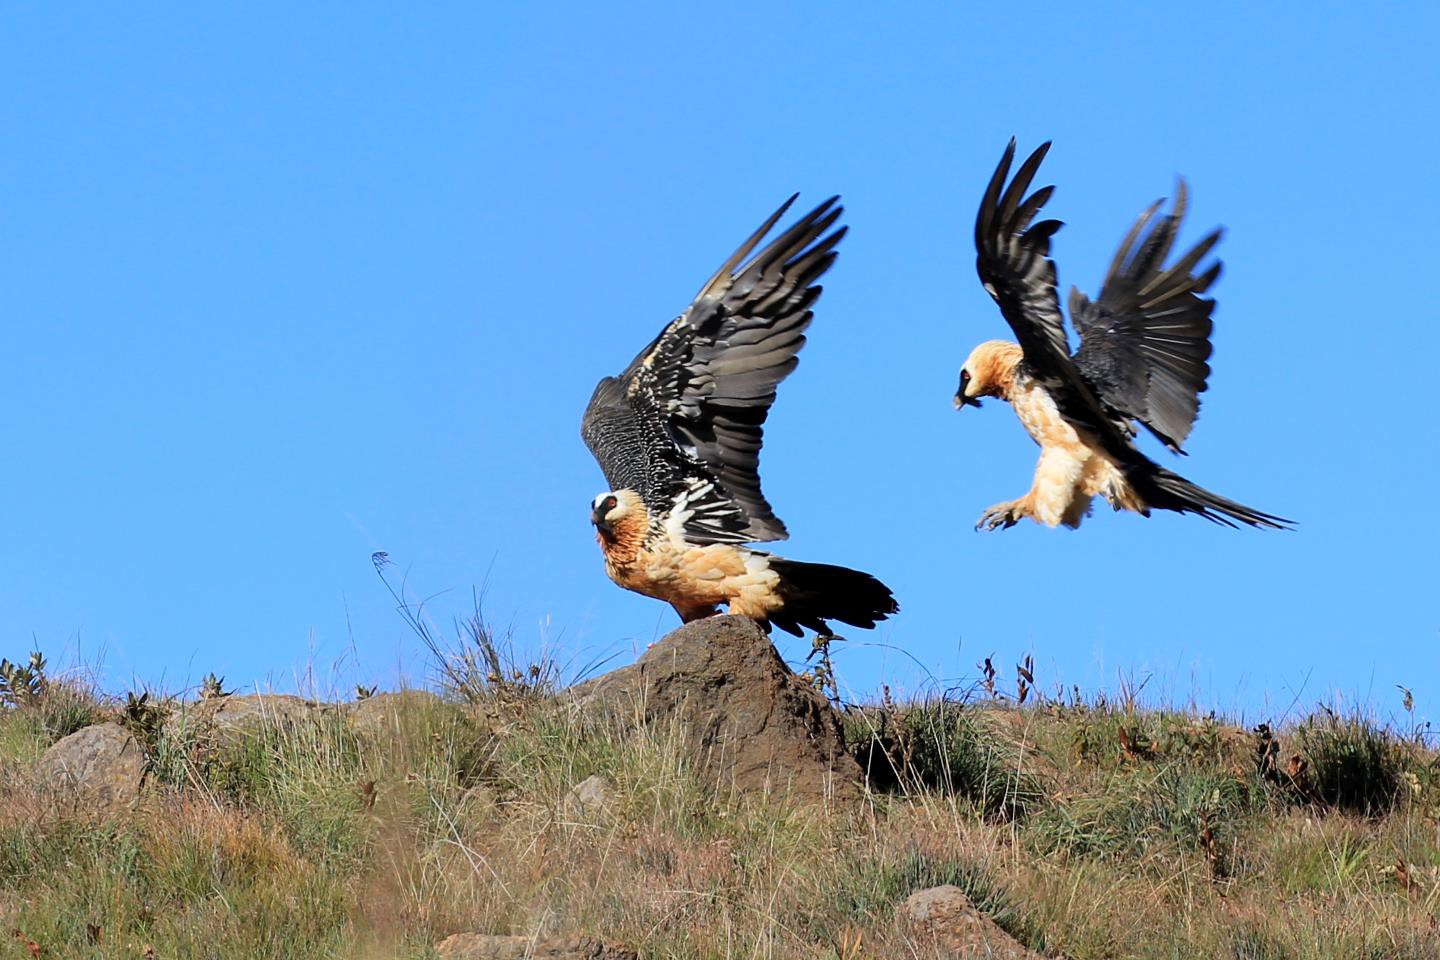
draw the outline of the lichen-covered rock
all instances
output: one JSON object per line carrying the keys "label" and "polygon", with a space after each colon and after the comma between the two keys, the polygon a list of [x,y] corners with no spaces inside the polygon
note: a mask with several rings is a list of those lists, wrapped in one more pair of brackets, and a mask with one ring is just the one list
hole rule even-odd
{"label": "lichen-covered rock", "polygon": [[473,933],[460,933],[447,938],[435,946],[436,956],[446,960],[638,960],[638,952],[621,944],[588,937],[559,937],[539,939],[525,936],[498,936]]}
{"label": "lichen-covered rock", "polygon": [[44,753],[37,764],[36,773],[41,783],[49,786],[59,794],[105,812],[114,813],[130,808],[139,798],[145,777],[147,764],[142,748],[130,733],[116,723],[102,723],[86,727],[59,740]]}
{"label": "lichen-covered rock", "polygon": [[954,956],[962,958],[1005,960],[1045,960],[1042,956],[1026,948],[976,908],[964,891],[954,885],[944,885],[918,891],[910,895],[897,910],[902,922],[912,925],[923,938],[933,942]]}
{"label": "lichen-covered rock", "polygon": [[568,692],[578,709],[683,730],[694,755],[720,787],[785,796],[792,800],[850,800],[862,794],[863,773],[845,748],[838,714],[822,696],[795,676],[755,621],[739,616],[716,616],[688,623],[653,645],[636,663],[572,688]]}

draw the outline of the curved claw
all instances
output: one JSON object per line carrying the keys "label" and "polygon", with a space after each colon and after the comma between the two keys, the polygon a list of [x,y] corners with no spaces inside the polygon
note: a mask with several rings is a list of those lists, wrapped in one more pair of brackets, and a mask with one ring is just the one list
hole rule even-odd
{"label": "curved claw", "polygon": [[985,511],[975,525],[975,530],[993,531],[997,529],[1007,529],[1017,524],[1019,519],[1012,504],[1001,504],[990,508]]}

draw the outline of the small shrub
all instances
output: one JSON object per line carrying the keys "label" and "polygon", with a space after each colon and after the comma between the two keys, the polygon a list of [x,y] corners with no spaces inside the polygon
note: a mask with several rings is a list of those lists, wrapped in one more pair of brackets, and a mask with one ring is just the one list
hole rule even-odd
{"label": "small shrub", "polygon": [[99,707],[96,696],[90,687],[79,680],[57,679],[49,676],[47,659],[37,650],[31,654],[27,663],[19,664],[0,659],[0,708],[8,708],[14,712],[17,726],[24,737],[34,737],[41,749],[99,720]]}
{"label": "small shrub", "polygon": [[33,651],[27,664],[13,663],[7,659],[0,659],[0,706],[20,707],[35,705],[48,689],[47,661],[41,652]]}
{"label": "small shrub", "polygon": [[969,799],[987,817],[1017,818],[1044,799],[1045,794],[1036,777],[1026,767],[1022,751],[980,720],[982,709],[944,698],[903,707],[884,706],[872,711],[857,711],[846,717],[845,734],[853,754],[867,771],[873,789],[934,792]]}
{"label": "small shrub", "polygon": [[225,690],[224,685],[225,678],[214,673],[210,672],[203,678],[199,693],[200,699],[205,700],[223,698],[231,695],[230,691]]}
{"label": "small shrub", "polygon": [[1401,797],[1406,763],[1404,752],[1394,738],[1367,718],[1358,715],[1342,716],[1324,707],[1297,726],[1294,734],[1303,763],[1297,777],[1313,800],[1342,811],[1367,815],[1377,815],[1393,809]]}
{"label": "small shrub", "polygon": [[147,691],[138,695],[132,691],[127,694],[127,699],[119,714],[119,721],[135,738],[149,757],[155,757],[161,737],[163,725],[168,712],[167,708],[151,698],[151,694]]}
{"label": "small shrub", "polygon": [[981,723],[975,710],[954,702],[936,701],[911,710],[905,716],[905,727],[910,737],[909,772],[916,782],[937,788],[945,793],[970,798],[988,816],[1018,817],[1043,799],[1044,793],[1032,774],[1026,771],[1020,751]]}

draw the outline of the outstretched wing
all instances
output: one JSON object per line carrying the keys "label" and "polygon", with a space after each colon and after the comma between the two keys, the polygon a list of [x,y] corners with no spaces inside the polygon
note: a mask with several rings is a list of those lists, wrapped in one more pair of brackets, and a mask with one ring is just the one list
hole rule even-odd
{"label": "outstretched wing", "polygon": [[626,395],[621,381],[615,377],[605,377],[597,384],[582,419],[581,435],[601,469],[611,490],[632,489],[644,495],[650,483],[649,450],[643,423]]}
{"label": "outstretched wing", "polygon": [[1006,186],[1016,144],[1012,138],[988,186],[977,215],[975,231],[978,275],[1014,332],[1023,351],[1025,371],[1045,386],[1064,418],[1094,434],[1104,447],[1123,459],[1130,444],[1076,368],[1071,358],[1056,289],[1056,269],[1049,257],[1051,238],[1062,224],[1055,219],[1031,223],[1053,192],[1048,185],[1026,196],[1038,168],[1051,144],[1045,142],[1026,159]]}
{"label": "outstretched wing", "polygon": [[1074,358],[1077,368],[1109,407],[1125,418],[1139,421],[1177,454],[1194,425],[1210,369],[1213,300],[1202,297],[1221,272],[1219,260],[1197,273],[1198,266],[1219,241],[1222,231],[1214,230],[1169,268],[1163,266],[1178,234],[1188,198],[1184,180],[1179,181],[1173,212],[1151,225],[1160,206],[1159,201],[1140,216],[1120,246],[1106,276],[1099,299],[1093,302],[1072,287],[1069,313],[1082,342]]}
{"label": "outstretched wing", "polygon": [[1025,196],[1051,143],[1045,142],[1028,157],[1007,187],[1006,182],[1017,145],[1012,138],[988,186],[975,220],[976,269],[987,292],[994,298],[1017,337],[1032,371],[1044,377],[1059,376],[1070,355],[1056,288],[1056,269],[1049,257],[1050,238],[1063,224],[1056,219],[1030,223],[1055,190],[1049,185]]}
{"label": "outstretched wing", "polygon": [[788,534],[761,492],[758,463],[765,422],[779,382],[795,368],[820,287],[816,282],[833,262],[845,228],[831,230],[842,212],[837,196],[822,203],[752,257],[752,253],[795,200],[792,196],[729,258],[699,292],[693,303],[652,342],[617,380],[602,381],[587,411],[581,430],[612,486],[637,488],[653,512],[682,510],[686,536],[698,542],[747,542],[783,539]]}

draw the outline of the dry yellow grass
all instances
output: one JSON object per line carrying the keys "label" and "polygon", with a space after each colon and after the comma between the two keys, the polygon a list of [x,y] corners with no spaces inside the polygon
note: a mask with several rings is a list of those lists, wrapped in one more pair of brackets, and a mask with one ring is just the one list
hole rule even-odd
{"label": "dry yellow grass", "polygon": [[[885,741],[870,756],[904,765],[894,788],[850,809],[796,808],[736,795],[698,774],[674,730],[591,724],[521,685],[455,698],[411,698],[378,723],[357,728],[339,711],[322,711],[299,725],[261,730],[221,751],[170,732],[155,736],[150,790],[139,810],[107,821],[53,803],[28,772],[51,735],[31,704],[0,710],[0,957],[29,957],[31,942],[56,957],[259,957],[426,956],[435,940],[463,929],[506,934],[585,933],[625,941],[656,957],[922,957],[934,952],[894,923],[894,906],[915,888],[954,882],[1027,946],[1068,957],[1217,957],[1244,960],[1440,957],[1440,780],[1433,752],[1367,724],[1282,730],[1267,768],[1262,737],[1201,716],[1092,705],[923,704],[847,721],[857,742],[878,731]],[[1380,777],[1369,811],[1344,812],[1318,798],[1331,766]],[[565,802],[570,788],[594,773],[609,783],[609,804],[586,811]],[[1303,749],[1305,770],[1296,778],[1273,768]]]}

